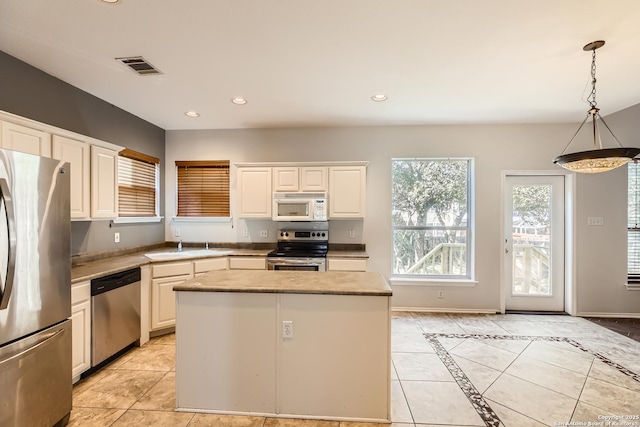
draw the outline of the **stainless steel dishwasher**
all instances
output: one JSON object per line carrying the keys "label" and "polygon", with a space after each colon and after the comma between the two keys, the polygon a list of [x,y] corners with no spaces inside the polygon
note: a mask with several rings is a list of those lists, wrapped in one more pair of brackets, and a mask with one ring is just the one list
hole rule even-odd
{"label": "stainless steel dishwasher", "polygon": [[129,270],[102,277],[91,281],[92,325],[92,367],[96,366],[130,345],[139,342],[141,330],[140,325],[140,308],[141,304],[140,287],[141,272],[139,267]]}

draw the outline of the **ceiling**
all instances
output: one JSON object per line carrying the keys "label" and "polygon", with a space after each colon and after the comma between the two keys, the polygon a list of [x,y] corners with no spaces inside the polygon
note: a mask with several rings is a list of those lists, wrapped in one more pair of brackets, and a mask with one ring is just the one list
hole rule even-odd
{"label": "ceiling", "polygon": [[[220,129],[270,127],[498,123],[580,122],[586,114],[591,54],[581,49],[586,43],[603,38],[608,44],[597,51],[598,103],[603,116],[640,103],[640,0],[239,0],[122,0],[113,5],[97,0],[1,0],[0,5],[0,50],[165,129]],[[114,58],[141,55],[163,73],[158,75],[139,76]],[[386,102],[372,102],[371,96],[380,92],[389,96]],[[234,105],[232,97],[246,97],[247,105]],[[200,118],[189,118],[183,114],[189,110],[200,112]]]}

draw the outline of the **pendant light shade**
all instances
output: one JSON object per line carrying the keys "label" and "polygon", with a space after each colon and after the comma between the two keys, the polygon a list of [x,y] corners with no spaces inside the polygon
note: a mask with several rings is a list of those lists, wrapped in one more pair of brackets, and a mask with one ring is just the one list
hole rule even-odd
{"label": "pendant light shade", "polygon": [[597,149],[593,150],[572,153],[556,157],[553,162],[571,171],[585,173],[596,173],[608,171],[616,168],[625,165],[637,155],[640,154],[640,149],[620,147],[620,148]]}
{"label": "pendant light shade", "polygon": [[[583,51],[592,51],[591,80],[592,90],[588,98],[590,107],[585,118],[574,135],[569,142],[560,156],[556,157],[553,162],[568,170],[581,173],[594,173],[605,172],[623,166],[640,153],[640,148],[623,147],[620,142],[600,115],[596,100],[596,73],[595,50],[603,46],[605,42],[600,40],[588,44],[583,47]],[[590,118],[593,138],[593,150],[583,151],[565,154],[566,150],[576,137],[582,128]],[[600,121],[604,126],[613,137],[620,147],[614,148],[603,148],[600,133],[599,125]]]}

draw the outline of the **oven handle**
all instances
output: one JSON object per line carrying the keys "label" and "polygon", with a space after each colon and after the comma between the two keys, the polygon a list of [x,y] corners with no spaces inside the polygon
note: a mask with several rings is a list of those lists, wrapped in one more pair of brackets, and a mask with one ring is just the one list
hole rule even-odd
{"label": "oven handle", "polygon": [[267,262],[272,265],[298,265],[302,264],[307,265],[320,265],[324,263],[324,260],[319,261],[312,259],[307,258],[299,259],[281,259],[283,258],[275,259],[273,258],[269,259],[268,257]]}

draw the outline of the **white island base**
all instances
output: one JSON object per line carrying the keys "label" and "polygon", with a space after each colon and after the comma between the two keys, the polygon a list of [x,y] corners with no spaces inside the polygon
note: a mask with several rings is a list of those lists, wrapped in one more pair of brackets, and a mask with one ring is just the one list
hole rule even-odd
{"label": "white island base", "polygon": [[[221,271],[210,273],[175,287],[177,305],[176,410],[231,414],[378,422],[390,422],[390,288],[378,273],[321,273],[273,271]],[[311,273],[318,280],[334,281],[323,290],[331,289],[331,293],[313,293],[313,289],[299,289]],[[360,281],[364,288],[348,285],[345,294],[335,290],[337,280]],[[283,322],[292,322],[293,337],[285,338]],[[271,282],[286,279],[281,286]],[[237,284],[244,281],[252,290]]]}

